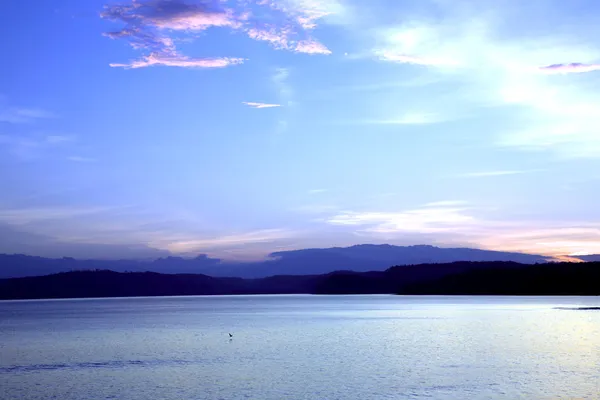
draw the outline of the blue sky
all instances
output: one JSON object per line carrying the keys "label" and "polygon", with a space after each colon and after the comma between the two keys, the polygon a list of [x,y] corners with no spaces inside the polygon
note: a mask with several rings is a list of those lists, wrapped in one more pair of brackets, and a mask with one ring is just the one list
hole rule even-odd
{"label": "blue sky", "polygon": [[0,28],[5,56],[0,82],[0,252],[56,256],[119,258],[148,258],[169,254],[193,255],[203,253],[230,259],[257,259],[273,251],[363,243],[426,244],[473,247],[557,255],[600,253],[600,167],[600,27],[593,18],[600,10],[595,0],[493,0],[211,0],[91,1],[29,2],[6,0],[0,6]]}

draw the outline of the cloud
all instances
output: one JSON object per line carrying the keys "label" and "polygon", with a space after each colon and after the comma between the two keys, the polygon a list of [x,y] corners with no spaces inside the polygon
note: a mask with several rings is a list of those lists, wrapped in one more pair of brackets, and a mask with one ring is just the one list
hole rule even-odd
{"label": "cloud", "polygon": [[440,201],[430,202],[425,204],[421,207],[445,207],[462,206],[466,206],[468,203],[464,201],[458,200],[442,200],[444,201]]}
{"label": "cloud", "polygon": [[29,161],[37,159],[52,149],[60,148],[73,140],[73,136],[56,135],[42,136],[38,134],[0,134],[0,148],[4,148],[8,153],[20,160],[25,161]]}
{"label": "cloud", "polygon": [[177,49],[177,42],[183,40],[196,40],[196,34],[214,28],[226,29],[245,33],[250,39],[267,42],[277,49],[312,54],[331,54],[330,50],[311,36],[308,32],[316,27],[317,21],[332,13],[336,2],[304,0],[267,1],[237,2],[237,8],[224,6],[229,2],[201,1],[191,3],[180,0],[153,0],[139,1],[133,0],[132,2],[107,6],[100,16],[104,19],[124,24],[123,29],[104,33],[104,36],[114,39],[126,40],[134,49],[148,51],[140,60],[129,63],[112,63],[111,66],[138,68],[156,65],[198,68],[222,67],[241,63],[241,57],[194,58],[180,53]]}
{"label": "cloud", "polygon": [[139,248],[143,252],[187,254],[210,250],[215,254],[222,254],[227,251],[249,247],[263,247],[262,254],[267,254],[274,243],[296,235],[293,231],[286,229],[252,229],[244,231],[212,232],[199,228],[199,218],[193,213],[181,213],[170,211],[168,215],[151,211],[139,205],[131,206],[74,205],[54,206],[47,205],[35,207],[0,207],[0,238],[4,228],[34,237],[39,237],[37,241],[30,243],[31,247],[40,250],[48,243],[57,243],[65,251],[61,256],[70,255],[69,249],[116,249]]}
{"label": "cloud", "polygon": [[318,21],[322,20],[326,17],[336,14],[344,14],[345,8],[339,0],[258,0],[257,4],[267,6],[274,10],[280,11],[288,17],[288,20],[294,21],[296,25],[305,30],[312,30],[316,28]]}
{"label": "cloud", "polygon": [[90,207],[65,207],[59,207],[11,208],[0,209],[0,222],[12,225],[26,225],[37,222],[52,220],[62,220],[103,213],[114,210],[114,207],[102,207],[98,206]]}
{"label": "cloud", "polygon": [[137,244],[115,244],[117,245],[106,244],[72,243],[59,241],[50,236],[41,235],[24,231],[22,227],[18,227],[7,225],[0,223],[0,253],[19,254],[26,254],[44,257],[59,258],[67,256],[84,259],[154,259],[171,255],[169,252],[160,250]]}
{"label": "cloud", "polygon": [[530,220],[503,220],[482,213],[483,209],[474,207],[460,201],[440,201],[426,204],[416,208],[395,212],[385,211],[353,211],[339,212],[332,214],[324,220],[327,224],[352,229],[363,238],[379,238],[391,243],[407,237],[427,237],[429,241],[453,245],[465,245],[493,250],[523,252],[558,257],[567,255],[600,253],[600,222],[583,221],[558,221],[554,222]]}
{"label": "cloud", "polygon": [[96,160],[97,159],[87,157],[77,156],[69,156],[67,159],[67,160],[75,162],[80,162],[84,163],[95,162]]}
{"label": "cloud", "polygon": [[48,111],[36,108],[7,107],[3,108],[0,104],[0,122],[5,122],[14,124],[27,123],[31,123],[38,119],[42,119],[55,118],[55,114]]}
{"label": "cloud", "polygon": [[290,74],[290,68],[279,67],[275,68],[271,79],[277,91],[281,103],[286,105],[289,107],[293,105],[293,90],[288,81]]}
{"label": "cloud", "polygon": [[281,29],[277,27],[273,26],[269,26],[261,29],[255,28],[250,28],[246,30],[247,35],[252,39],[260,41],[265,41],[270,43],[274,48],[279,49],[284,49],[288,50],[290,47],[290,35],[292,35],[292,31],[288,29]]}
{"label": "cloud", "polygon": [[364,124],[389,125],[423,125],[439,123],[445,121],[446,119],[439,115],[434,113],[420,112],[408,112],[410,113],[405,113],[396,118],[384,119],[374,119],[364,120],[360,122]]}
{"label": "cloud", "polygon": [[159,244],[159,247],[163,247],[174,253],[187,253],[208,250],[225,247],[234,247],[244,245],[259,243],[271,243],[283,239],[289,238],[293,235],[290,231],[282,229],[266,229],[249,232],[201,239],[175,241],[164,244]]}
{"label": "cloud", "polygon": [[489,177],[504,176],[522,174],[530,172],[538,171],[540,170],[502,170],[498,171],[493,171],[473,172],[460,175],[462,177],[470,177],[474,178],[483,177]]}
{"label": "cloud", "polygon": [[282,134],[288,129],[289,125],[290,114],[293,112],[294,100],[294,91],[289,83],[290,69],[282,67],[274,68],[271,80],[279,98],[279,103],[286,107],[285,112],[280,113],[280,117],[277,121],[275,129],[276,134]]}
{"label": "cloud", "polygon": [[191,58],[175,54],[174,55],[154,53],[139,60],[135,60],[127,64],[115,63],[108,64],[112,67],[122,67],[128,69],[132,68],[135,69],[158,65],[167,66],[189,68],[223,68],[232,65],[242,64],[245,60],[241,58]]}
{"label": "cloud", "polygon": [[450,60],[446,60],[433,58],[428,58],[418,57],[401,54],[394,53],[389,51],[377,51],[375,52],[380,60],[387,61],[395,62],[403,64],[411,64],[423,66],[455,66],[458,64]]}
{"label": "cloud", "polygon": [[72,141],[74,139],[72,136],[60,135],[50,135],[45,138],[45,142],[54,144]]}
{"label": "cloud", "polygon": [[110,67],[139,68],[153,66],[167,66],[189,68],[219,68],[242,63],[243,59],[236,57],[209,57],[195,58],[179,53],[176,48],[176,38],[170,36],[174,32],[190,33],[203,31],[211,27],[221,27],[238,28],[244,19],[243,15],[235,15],[231,9],[221,9],[216,3],[202,2],[191,4],[176,0],[151,0],[147,1],[134,1],[128,5],[122,4],[107,6],[100,17],[125,24],[124,28],[118,31],[105,33],[108,38],[128,40],[132,48],[150,51],[149,55],[144,55],[141,59],[127,63],[111,63]]}
{"label": "cloud", "polygon": [[[452,103],[439,104],[440,111],[452,106],[478,116],[485,111],[503,113],[506,130],[499,126],[490,127],[488,135],[495,145],[523,150],[551,151],[561,156],[574,157],[600,157],[600,139],[595,128],[600,125],[600,95],[592,81],[592,74],[582,74],[599,70],[600,46],[592,39],[600,33],[600,28],[590,19],[584,18],[572,4],[553,0],[533,3],[524,9],[521,2],[514,0],[492,3],[464,0],[457,2],[424,0],[419,7],[407,7],[400,22],[375,26],[365,31],[374,43],[371,49],[372,57],[396,63],[435,67],[426,69],[422,72],[437,77],[441,86],[454,88]],[[568,65],[559,62],[566,59],[576,61]],[[556,74],[566,75],[558,80]],[[538,15],[546,15],[542,21]],[[577,27],[573,22],[577,16]]]}
{"label": "cloud", "polygon": [[334,205],[328,204],[309,204],[305,205],[292,208],[291,211],[300,213],[305,214],[330,214],[335,211],[339,210],[339,207]]}
{"label": "cloud", "polygon": [[559,258],[563,256],[574,256],[584,254],[600,254],[600,224],[578,224],[574,223],[555,226],[536,226],[532,224],[527,228],[520,228],[498,233],[487,238],[483,238],[480,242],[483,247],[493,249],[503,249],[507,251],[527,252],[547,255]]}
{"label": "cloud", "polygon": [[329,191],[327,190],[329,189],[324,189],[320,188],[322,189],[312,189],[307,192],[312,195],[317,194],[321,194]]}
{"label": "cloud", "polygon": [[242,102],[242,104],[244,104],[252,108],[256,108],[259,109],[264,108],[268,108],[281,107],[281,105],[279,104],[259,103],[257,102]]}
{"label": "cloud", "polygon": [[328,55],[332,53],[329,49],[322,44],[318,42],[313,39],[308,39],[310,40],[305,40],[298,42],[295,48],[295,52],[310,54],[323,54]]}
{"label": "cloud", "polygon": [[540,71],[547,74],[560,74],[583,73],[592,72],[596,71],[600,71],[600,64],[591,64],[573,63],[568,64],[555,64],[539,68]]}
{"label": "cloud", "polygon": [[221,9],[216,2],[199,2],[192,4],[176,0],[150,0],[148,1],[132,1],[131,5],[113,5],[105,7],[105,11],[100,16],[109,20],[125,22],[131,29],[123,31],[122,35],[137,34],[140,27],[147,26],[155,27],[161,30],[168,30],[201,31],[213,26],[221,27],[225,26],[236,27],[244,16],[235,16],[231,9]]}
{"label": "cloud", "polygon": [[364,226],[363,230],[367,232],[377,233],[408,232],[430,233],[452,231],[464,225],[470,225],[475,222],[475,218],[465,213],[466,208],[436,206],[428,206],[428,207],[409,210],[401,212],[347,212],[338,214],[333,216],[326,221],[330,224],[337,225]]}

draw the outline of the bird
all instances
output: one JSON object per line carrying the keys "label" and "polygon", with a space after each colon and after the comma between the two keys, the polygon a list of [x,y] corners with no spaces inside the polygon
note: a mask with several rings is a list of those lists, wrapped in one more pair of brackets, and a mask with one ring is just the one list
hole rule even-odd
{"label": "bird", "polygon": [[230,333],[229,332],[229,337],[231,338],[234,336]]}

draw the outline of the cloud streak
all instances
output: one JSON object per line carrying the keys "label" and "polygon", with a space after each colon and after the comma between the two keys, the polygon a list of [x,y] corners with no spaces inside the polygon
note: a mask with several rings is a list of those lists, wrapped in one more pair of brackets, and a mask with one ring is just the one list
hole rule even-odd
{"label": "cloud streak", "polygon": [[270,108],[281,107],[281,105],[279,104],[262,103],[256,102],[242,102],[242,104],[244,104],[252,108],[260,109],[265,108]]}
{"label": "cloud streak", "polygon": [[348,211],[331,215],[324,221],[331,225],[354,229],[362,237],[383,238],[389,242],[393,242],[411,235],[426,235],[431,241],[449,244],[474,246],[487,249],[531,253],[557,257],[580,254],[600,254],[600,222],[581,222],[575,221],[553,222],[517,220],[499,220],[481,215],[476,208],[469,206],[465,203],[452,201],[430,203],[414,209],[395,212],[368,211],[358,212]]}
{"label": "cloud streak", "polygon": [[0,105],[0,122],[10,123],[14,124],[31,123],[39,119],[43,119],[56,118],[55,114],[48,111],[37,108],[9,107],[2,108]]}
{"label": "cloud streak", "polygon": [[283,239],[289,238],[293,235],[290,231],[282,229],[265,229],[238,234],[219,236],[210,238],[186,240],[174,241],[158,247],[163,247],[174,253],[187,253],[217,249],[225,247],[234,247],[259,243],[271,243]]}
{"label": "cloud streak", "polygon": [[15,158],[22,161],[30,161],[38,159],[52,149],[60,148],[74,139],[71,136],[55,135],[44,136],[29,134],[10,135],[0,134],[0,148],[3,148]]}
{"label": "cloud streak", "polygon": [[67,159],[70,161],[84,163],[96,162],[96,159],[87,157],[79,156],[69,156]]}
{"label": "cloud streak", "polygon": [[540,170],[502,170],[498,171],[491,171],[473,172],[460,175],[461,177],[472,178],[494,177],[516,175],[539,171]]}
{"label": "cloud streak", "polygon": [[458,65],[458,63],[448,60],[424,57],[413,56],[402,54],[394,53],[390,51],[375,51],[379,59],[383,61],[387,61],[394,62],[402,64],[411,64],[421,66],[454,66]]}
{"label": "cloud streak", "polygon": [[600,64],[593,64],[573,63],[568,64],[555,64],[539,68],[540,71],[546,74],[563,74],[584,73],[600,71]]}
{"label": "cloud streak", "polygon": [[155,53],[138,60],[131,61],[130,63],[114,63],[108,64],[112,67],[120,67],[128,69],[134,69],[160,65],[165,66],[188,68],[222,68],[233,65],[238,65],[243,63],[245,59],[239,58],[232,58],[228,57],[216,58],[192,58],[175,54],[165,54]]}

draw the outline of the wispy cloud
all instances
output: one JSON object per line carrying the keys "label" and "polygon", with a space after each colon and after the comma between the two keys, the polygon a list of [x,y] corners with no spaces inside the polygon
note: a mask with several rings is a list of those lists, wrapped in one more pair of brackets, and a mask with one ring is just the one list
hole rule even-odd
{"label": "wispy cloud", "polygon": [[544,226],[545,224],[538,224],[532,223],[528,226],[502,231],[480,239],[481,247],[492,249],[502,249],[508,251],[527,252],[547,255],[559,258],[563,256],[574,256],[582,254],[600,254],[600,242],[598,238],[600,234],[600,224],[579,224],[575,223],[563,224],[557,224],[553,226]]}
{"label": "wispy cloud", "polygon": [[307,192],[312,195],[326,193],[324,192],[328,192],[328,189],[325,189],[322,188],[318,189],[312,189]]}
{"label": "wispy cloud", "polygon": [[593,64],[573,63],[568,64],[555,64],[539,68],[540,71],[547,74],[561,74],[584,73],[598,71],[600,71],[600,64]]}
{"label": "wispy cloud", "polygon": [[29,161],[37,159],[52,149],[57,148],[73,140],[72,136],[56,135],[43,136],[32,134],[11,134],[13,135],[0,134],[0,148],[4,148],[13,156],[22,161]]}
{"label": "wispy cloud", "polygon": [[30,123],[36,121],[34,120],[52,118],[56,117],[55,114],[48,111],[36,108],[8,107],[3,107],[0,104],[0,122],[5,122],[14,124],[25,123]]}
{"label": "wispy cloud", "polygon": [[434,58],[430,58],[411,56],[407,55],[394,53],[389,51],[375,51],[376,54],[380,60],[394,62],[404,64],[411,64],[425,66],[455,66],[459,63],[449,60],[439,59]]}
{"label": "wispy cloud", "polygon": [[289,82],[290,70],[289,68],[279,67],[274,69],[271,79],[272,83],[274,86],[281,104],[286,106],[286,111],[281,115],[277,122],[275,130],[277,134],[281,134],[288,130],[290,114],[292,112],[294,104],[294,92]]}
{"label": "wispy cloud", "polygon": [[45,141],[48,143],[55,144],[73,141],[74,137],[73,136],[61,135],[48,135],[50,136],[46,136]]}
{"label": "wispy cloud", "polygon": [[268,27],[263,27],[262,29],[254,28],[249,28],[246,32],[248,36],[252,39],[259,41],[264,41],[269,43],[276,49],[281,49],[290,50],[290,40],[289,38],[292,33],[289,29],[283,29],[273,26]]}
{"label": "wispy cloud", "polygon": [[161,247],[163,246],[170,251],[174,253],[185,253],[210,250],[215,248],[230,247],[259,243],[271,243],[283,239],[292,237],[292,232],[282,229],[266,229],[248,232],[239,234],[235,234],[199,239],[175,241],[168,243],[158,245]]}
{"label": "wispy cloud", "polygon": [[[226,7],[228,2],[206,2],[188,3],[181,0],[131,0],[133,2],[106,6],[101,18],[124,24],[122,29],[103,34],[109,38],[127,40],[134,49],[149,52],[140,59],[129,63],[112,63],[111,66],[138,68],[158,65],[194,68],[212,68],[240,64],[243,58],[238,57],[193,57],[179,53],[176,43],[184,38],[190,40],[197,39],[196,34],[212,28],[218,28],[244,32],[250,39],[268,42],[276,49],[311,54],[332,54],[329,49],[310,35],[309,31],[315,28],[318,20],[334,12],[333,2],[327,2],[307,0],[287,0],[283,2],[262,0],[235,2],[235,7]],[[261,14],[262,18],[254,17]],[[335,2],[339,10],[339,3]]]}
{"label": "wispy cloud", "polygon": [[339,225],[362,226],[364,231],[376,233],[387,233],[407,231],[408,232],[431,233],[446,231],[452,231],[462,226],[472,224],[476,221],[474,217],[465,213],[468,208],[440,206],[429,206],[400,212],[346,212],[335,215],[328,219],[327,222],[334,225]]}
{"label": "wispy cloud", "polygon": [[553,222],[517,220],[500,220],[478,213],[478,209],[461,202],[434,202],[417,208],[396,212],[382,212],[374,211],[337,213],[324,220],[329,224],[353,229],[363,237],[384,237],[389,243],[409,235],[426,235],[431,240],[442,243],[460,245],[468,243],[472,246],[493,250],[524,252],[559,257],[567,255],[600,253],[600,222],[581,222],[575,221]]}
{"label": "wispy cloud", "polygon": [[85,163],[94,162],[96,161],[96,159],[88,157],[78,156],[70,156],[67,158],[69,161]]}
{"label": "wispy cloud", "polygon": [[[559,154],[575,157],[600,157],[600,139],[594,127],[600,124],[600,95],[579,77],[561,77],[555,76],[588,73],[599,70],[600,48],[592,39],[600,32],[592,20],[579,18],[576,28],[566,16],[575,9],[568,3],[558,1],[538,2],[523,10],[519,1],[510,0],[491,5],[471,0],[460,1],[461,7],[450,2],[425,0],[422,7],[408,8],[399,23],[375,27],[368,32],[374,32],[372,54],[374,58],[407,65],[436,67],[425,71],[457,89],[452,103],[464,110],[480,113],[483,107],[505,110],[512,127],[501,133],[499,127],[493,127],[495,145],[527,150],[551,150]],[[546,16],[543,21],[533,27],[529,22],[542,14]],[[560,61],[575,60],[566,64]],[[519,34],[513,31],[518,26]]]}
{"label": "wispy cloud", "polygon": [[256,102],[242,102],[242,104],[244,104],[252,108],[262,109],[263,108],[268,108],[281,107],[281,105],[279,104],[262,103]]}
{"label": "wispy cloud", "polygon": [[418,112],[411,112],[402,114],[402,113],[396,118],[392,118],[372,119],[362,120],[361,123],[365,124],[388,125],[423,125],[439,123],[446,120],[440,115],[434,113]]}
{"label": "wispy cloud", "polygon": [[426,203],[421,207],[435,207],[433,208],[442,207],[451,207],[464,206],[468,205],[468,202],[460,200],[441,200],[443,201],[438,201]]}
{"label": "wispy cloud", "polygon": [[139,60],[135,60],[125,64],[115,63],[108,64],[112,67],[134,68],[142,68],[155,65],[189,68],[223,68],[232,65],[237,65],[243,63],[245,59],[239,58],[191,58],[175,54],[171,55],[157,53],[146,56]]}
{"label": "wispy cloud", "polygon": [[332,53],[328,48],[321,43],[318,42],[313,39],[306,40],[300,41],[296,44],[295,51],[300,53],[313,54],[323,54],[328,55]]}
{"label": "wispy cloud", "polygon": [[101,207],[97,206],[89,207],[68,207],[48,207],[26,208],[0,209],[0,222],[17,225],[25,225],[43,221],[58,220],[62,220],[81,217],[82,216],[100,214],[115,209],[112,207]]}
{"label": "wispy cloud", "polygon": [[292,101],[293,91],[288,81],[290,74],[290,69],[281,67],[279,68],[275,68],[274,72],[272,76],[272,80],[275,86],[282,103],[286,104],[291,107]]}
{"label": "wispy cloud", "polygon": [[466,173],[459,176],[462,177],[477,178],[484,177],[492,177],[503,176],[516,175],[534,172],[541,171],[539,170],[500,170],[496,171],[488,171],[476,172]]}

